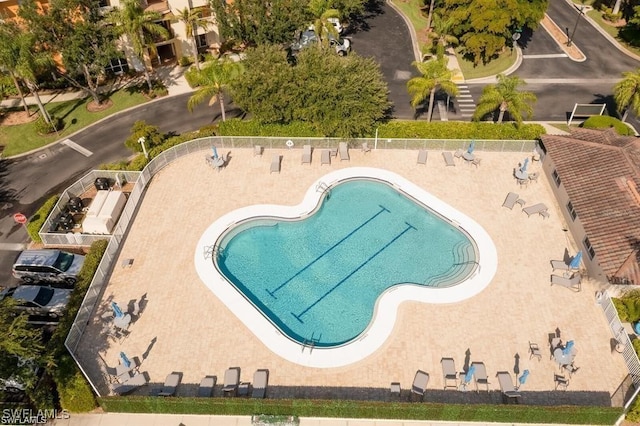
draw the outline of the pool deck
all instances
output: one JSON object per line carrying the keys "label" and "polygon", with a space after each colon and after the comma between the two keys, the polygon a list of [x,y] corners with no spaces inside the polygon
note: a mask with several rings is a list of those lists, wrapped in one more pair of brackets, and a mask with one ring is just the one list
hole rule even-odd
{"label": "pool deck", "polygon": [[[576,293],[560,286],[550,286],[550,259],[561,259],[566,248],[573,255],[577,250],[565,231],[562,217],[545,177],[520,189],[512,175],[512,169],[530,153],[475,153],[483,159],[479,168],[456,160],[456,167],[446,167],[440,151],[430,151],[427,166],[416,164],[417,151],[406,150],[350,151],[350,162],[333,157],[331,166],[320,165],[320,150],[314,151],[312,164],[300,164],[302,149],[272,150],[254,158],[252,149],[232,149],[228,166],[218,173],[204,162],[204,152],[192,154],[167,166],[153,179],[129,232],[101,302],[78,348],[79,357],[91,377],[100,377],[101,363],[98,353],[113,368],[121,351],[142,361],[140,371],[148,373],[151,383],[135,392],[142,395],[163,384],[166,375],[174,371],[184,373],[177,395],[193,397],[203,376],[214,375],[218,377],[217,397],[227,367],[241,367],[241,381],[250,382],[257,368],[270,370],[268,397],[323,397],[390,400],[389,383],[400,381],[404,400],[418,368],[430,374],[426,401],[501,403],[496,371],[509,371],[514,379],[527,368],[531,373],[521,391],[523,404],[560,404],[621,405],[618,389],[627,374],[621,355],[611,350],[611,332],[593,294],[603,287],[584,278],[581,292]],[[331,170],[356,166],[377,167],[396,172],[480,223],[492,238],[498,253],[498,270],[490,285],[477,296],[459,303],[434,305],[408,301],[401,305],[393,333],[378,351],[361,361],[342,367],[323,369],[306,367],[284,360],[267,349],[236,315],[223,305],[199,279],[193,261],[197,243],[208,226],[225,213],[254,204],[298,204],[312,183]],[[473,361],[485,362],[492,392],[459,392],[450,388],[445,391],[440,362],[441,357],[453,357],[458,371]],[[550,359],[548,336],[558,328],[563,341],[574,340],[578,352],[574,363],[581,369],[573,375],[567,392],[554,390],[554,373],[558,373],[557,363]],[[143,298],[148,301],[138,320],[131,324],[129,336],[117,342],[106,334],[108,322],[100,317],[110,310],[110,301],[116,301],[125,310],[129,301]],[[501,206],[509,191],[517,192],[530,205],[542,202],[549,206],[550,218],[534,215],[528,218],[517,204],[512,211]],[[272,153],[282,154],[281,173],[269,173]],[[528,356],[529,341],[538,343],[544,353],[540,361]],[[121,259],[135,259],[130,268],[120,268]],[[528,171],[540,171],[540,163],[533,162]],[[100,392],[108,393],[108,383],[100,383]]]}

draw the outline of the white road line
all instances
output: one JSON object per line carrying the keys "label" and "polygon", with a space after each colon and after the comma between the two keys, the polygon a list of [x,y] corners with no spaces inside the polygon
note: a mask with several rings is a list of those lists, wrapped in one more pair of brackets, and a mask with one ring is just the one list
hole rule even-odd
{"label": "white road line", "polygon": [[69,139],[65,139],[65,140],[61,142],[63,144],[78,152],[87,157],[91,156],[93,153],[85,148],[81,146]]}
{"label": "white road line", "polygon": [[27,244],[13,243],[0,243],[0,250],[9,251],[21,251],[27,249]]}
{"label": "white road line", "polygon": [[457,96],[459,98],[470,98],[473,96],[470,94],[462,94]]}
{"label": "white road line", "polygon": [[567,58],[568,56],[569,55],[563,53],[561,54],[541,54],[523,55],[522,58],[525,59],[535,59],[556,58]]}

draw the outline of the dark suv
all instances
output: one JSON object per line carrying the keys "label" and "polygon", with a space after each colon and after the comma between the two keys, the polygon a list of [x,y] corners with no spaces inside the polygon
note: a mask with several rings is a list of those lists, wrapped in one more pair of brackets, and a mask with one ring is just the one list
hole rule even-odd
{"label": "dark suv", "polygon": [[20,253],[13,266],[12,272],[14,277],[22,280],[27,283],[32,283],[40,281],[47,283],[59,283],[69,286],[73,286],[77,280],[77,275],[83,266],[84,256],[53,249],[43,249],[41,250],[26,250]]}

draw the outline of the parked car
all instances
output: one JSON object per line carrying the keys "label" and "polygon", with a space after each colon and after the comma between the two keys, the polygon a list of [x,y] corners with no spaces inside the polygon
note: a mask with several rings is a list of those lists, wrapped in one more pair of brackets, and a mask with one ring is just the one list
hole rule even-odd
{"label": "parked car", "polygon": [[57,318],[62,316],[69,301],[72,291],[69,289],[58,289],[44,286],[26,285],[4,289],[0,294],[0,300],[6,297],[11,297],[17,301],[16,309],[34,316],[46,316],[52,318]]}
{"label": "parked car", "polygon": [[332,24],[338,33],[338,34],[342,34],[344,28],[338,18],[328,18],[327,21]]}
{"label": "parked car", "polygon": [[27,283],[34,283],[40,281],[47,283],[61,283],[71,287],[77,282],[77,276],[83,265],[85,257],[55,249],[42,249],[40,250],[26,250],[20,253],[13,266],[12,271],[14,277],[22,280]]}
{"label": "parked car", "polygon": [[[301,50],[318,42],[317,36],[314,30],[308,29],[301,33],[297,41],[291,44],[291,49],[293,54],[295,54]],[[351,40],[344,38],[336,38],[330,34],[328,36],[330,46],[335,49],[336,53],[340,56],[345,56],[351,51]]]}

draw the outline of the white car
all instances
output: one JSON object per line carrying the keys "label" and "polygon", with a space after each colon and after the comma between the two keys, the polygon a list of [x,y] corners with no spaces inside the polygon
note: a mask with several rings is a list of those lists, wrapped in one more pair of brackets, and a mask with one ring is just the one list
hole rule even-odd
{"label": "white car", "polygon": [[[294,54],[305,48],[318,42],[317,36],[313,29],[309,29],[302,32],[298,40],[291,45],[291,49]],[[336,53],[340,56],[345,56],[351,51],[351,40],[344,38],[335,38],[333,35],[329,34],[329,43],[331,47],[335,49]]]}
{"label": "white car", "polygon": [[344,28],[338,18],[328,18],[327,21],[332,24],[338,33],[338,34],[342,34]]}
{"label": "white car", "polygon": [[17,301],[16,309],[28,313],[29,315],[46,316],[53,318],[57,318],[63,315],[70,298],[72,290],[66,289],[60,289],[43,286],[25,285],[6,289],[0,292],[0,299],[7,297],[11,297]]}

